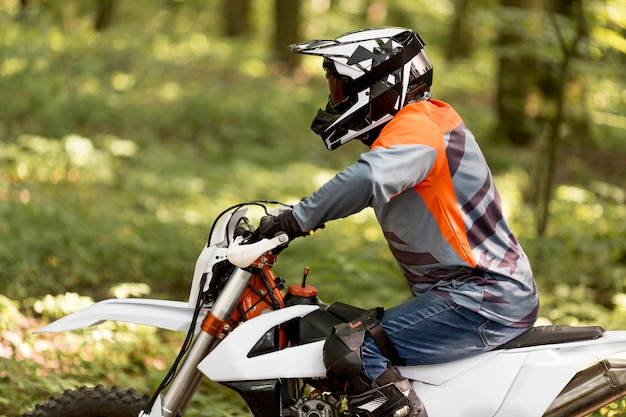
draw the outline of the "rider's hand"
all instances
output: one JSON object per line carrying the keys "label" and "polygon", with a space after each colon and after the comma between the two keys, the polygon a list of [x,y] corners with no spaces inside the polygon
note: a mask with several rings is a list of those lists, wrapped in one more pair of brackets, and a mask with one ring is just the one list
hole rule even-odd
{"label": "rider's hand", "polygon": [[259,230],[262,237],[273,237],[280,232],[284,232],[288,234],[290,240],[296,237],[309,235],[311,232],[306,232],[301,229],[291,211],[287,211],[276,216],[268,215],[261,218],[259,226]]}

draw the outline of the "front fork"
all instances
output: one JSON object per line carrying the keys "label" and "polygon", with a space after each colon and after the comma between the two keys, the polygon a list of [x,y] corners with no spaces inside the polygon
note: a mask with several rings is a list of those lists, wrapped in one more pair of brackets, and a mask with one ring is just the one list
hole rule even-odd
{"label": "front fork", "polygon": [[[202,330],[196,337],[191,348],[178,371],[161,403],[161,411],[154,408],[150,413],[149,417],[178,417],[183,415],[187,407],[202,381],[203,375],[197,368],[199,364],[226,334],[230,330],[227,322],[247,285],[252,274],[241,269],[236,269],[202,323]],[[158,400],[155,405],[159,404]]]}

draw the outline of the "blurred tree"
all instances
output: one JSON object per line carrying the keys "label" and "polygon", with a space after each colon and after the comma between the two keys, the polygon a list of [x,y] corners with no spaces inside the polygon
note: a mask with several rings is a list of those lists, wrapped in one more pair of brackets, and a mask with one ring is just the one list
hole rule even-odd
{"label": "blurred tree", "polygon": [[94,30],[101,32],[105,30],[112,24],[114,10],[116,4],[116,0],[98,0],[96,6],[96,14],[94,22]]}
{"label": "blurred tree", "polygon": [[290,71],[296,68],[300,62],[300,55],[296,54],[290,52],[287,47],[291,44],[298,43],[301,39],[300,35],[301,19],[301,0],[275,0],[275,11],[274,15],[275,23],[275,29],[273,43],[273,49],[276,60],[285,64],[287,69]]}
{"label": "blurred tree", "polygon": [[470,20],[470,0],[456,0],[454,10],[454,14],[445,50],[445,56],[448,61],[452,61],[456,59],[461,59],[469,57],[473,48],[473,34],[474,30],[471,25]]}
{"label": "blurred tree", "polygon": [[496,104],[498,116],[497,133],[502,137],[508,138],[513,145],[529,145],[537,135],[538,130],[535,121],[537,113],[537,83],[540,64],[539,52],[536,44],[533,40],[539,36],[542,29],[541,20],[537,18],[545,8],[548,0],[500,0],[500,12],[501,19],[497,42],[498,51],[497,88]]}
{"label": "blurred tree", "polygon": [[[587,148],[592,145],[591,121],[586,98],[588,72],[582,68],[589,68],[589,47],[566,50],[575,45],[569,45],[576,37],[583,44],[587,44],[590,36],[589,20],[594,18],[590,16],[584,17],[583,23],[579,21],[580,2],[576,0],[563,0],[558,2],[551,2],[549,8],[545,31],[551,34],[550,49],[542,53],[545,57],[539,62],[537,84],[543,100],[543,117],[545,123],[551,123],[553,117],[558,111],[558,106],[563,106],[566,111],[562,112],[563,121],[568,127],[563,134],[572,148]],[[563,73],[563,61],[578,61],[581,65],[567,74]],[[566,66],[571,69],[571,62]],[[585,13],[590,15],[589,11]]]}
{"label": "blurred tree", "polygon": [[224,9],[226,25],[225,30],[226,35],[232,37],[240,37],[249,34],[250,30],[250,16],[251,4],[250,0],[226,0]]}
{"label": "blurred tree", "polygon": [[572,63],[580,54],[581,46],[588,38],[589,32],[586,17],[585,0],[568,0],[568,9],[560,9],[570,14],[574,22],[575,29],[572,40],[566,38],[555,13],[551,13],[552,25],[557,37],[560,54],[560,58],[553,83],[551,98],[554,103],[554,109],[548,121],[548,128],[545,149],[541,151],[538,166],[536,171],[537,211],[537,235],[542,238],[546,231],[550,212],[549,208],[555,186],[555,175],[559,164],[560,144],[563,135],[566,116],[566,88],[572,79]]}
{"label": "blurred tree", "polygon": [[27,12],[28,8],[29,8],[30,0],[20,0],[20,12],[18,15],[18,17],[20,17],[24,16]]}

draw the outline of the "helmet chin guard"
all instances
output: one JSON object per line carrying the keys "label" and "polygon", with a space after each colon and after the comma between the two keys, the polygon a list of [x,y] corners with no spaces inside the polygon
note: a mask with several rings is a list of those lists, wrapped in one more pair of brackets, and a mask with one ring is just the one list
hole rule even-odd
{"label": "helmet chin guard", "polygon": [[[311,126],[312,130],[322,137],[328,149],[333,150],[353,139],[361,139],[384,125],[408,102],[430,97],[428,92],[432,83],[432,65],[423,49],[425,45],[417,33],[405,28],[379,28],[346,33],[335,40],[316,40],[289,46],[292,52],[324,57],[324,67],[329,84],[330,95],[326,109],[320,109]],[[411,94],[417,90],[422,94],[417,95]]]}

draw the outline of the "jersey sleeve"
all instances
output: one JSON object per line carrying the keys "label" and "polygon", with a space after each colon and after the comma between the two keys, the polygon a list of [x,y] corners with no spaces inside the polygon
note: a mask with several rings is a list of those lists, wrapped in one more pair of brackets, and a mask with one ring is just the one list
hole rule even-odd
{"label": "jersey sleeve", "polygon": [[295,206],[293,212],[294,216],[303,230],[313,229],[331,220],[345,217],[358,212],[367,207],[374,207],[382,205],[388,202],[395,196],[421,182],[428,174],[432,168],[438,151],[428,145],[402,144],[387,148],[379,147],[363,154],[355,164],[340,172],[318,190]]}

